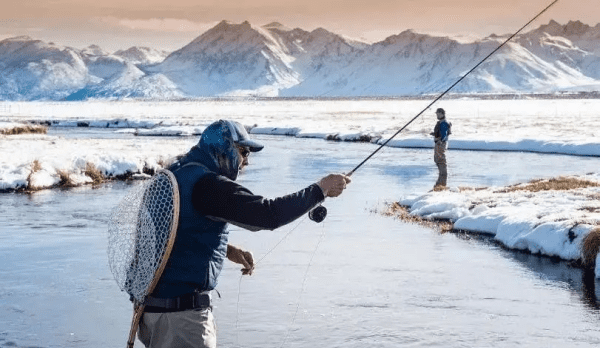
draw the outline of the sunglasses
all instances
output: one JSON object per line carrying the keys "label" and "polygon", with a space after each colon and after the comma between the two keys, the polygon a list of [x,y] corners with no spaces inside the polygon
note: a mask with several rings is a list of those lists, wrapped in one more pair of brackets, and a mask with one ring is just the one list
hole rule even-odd
{"label": "sunglasses", "polygon": [[250,150],[248,148],[241,146],[237,146],[238,149],[243,158],[247,158],[250,154]]}

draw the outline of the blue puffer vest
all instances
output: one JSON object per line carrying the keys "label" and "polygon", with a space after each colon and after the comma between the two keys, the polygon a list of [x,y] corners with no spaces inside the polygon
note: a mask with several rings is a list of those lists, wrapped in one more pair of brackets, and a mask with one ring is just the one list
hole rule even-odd
{"label": "blue puffer vest", "polygon": [[226,256],[228,239],[227,223],[214,221],[201,214],[193,207],[192,198],[193,189],[198,180],[211,172],[228,177],[233,180],[238,176],[239,158],[228,128],[221,122],[215,122],[204,131],[199,143],[195,146],[181,159],[169,168],[174,174],[179,185],[180,201],[179,224],[175,241],[171,255],[163,274],[152,294],[153,297],[168,298],[175,297],[198,290],[203,291],[215,289]]}

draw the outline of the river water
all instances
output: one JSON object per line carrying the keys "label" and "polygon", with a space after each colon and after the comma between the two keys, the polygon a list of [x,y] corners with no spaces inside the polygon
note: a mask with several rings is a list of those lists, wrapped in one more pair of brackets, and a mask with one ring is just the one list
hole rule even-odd
{"label": "river water", "polygon": [[[430,190],[437,176],[430,149],[385,149],[355,172],[352,183],[341,197],[325,201],[329,216],[319,225],[305,218],[274,231],[249,232],[233,227],[229,242],[251,250],[259,261],[254,276],[241,278],[237,266],[227,263],[221,276],[214,310],[218,327],[219,347],[597,347],[600,341],[597,283],[578,269],[556,260],[504,250],[485,238],[438,232],[380,215],[383,205],[401,196]],[[32,194],[0,194],[0,347],[117,347],[126,345],[132,309],[126,294],[120,292],[107,266],[106,235],[108,212],[135,183],[113,182],[96,187],[43,191]],[[328,142],[324,140],[258,136],[266,145],[265,150],[250,157],[250,165],[238,180],[257,194],[273,197],[301,189],[328,173],[349,171],[376,148],[373,144]],[[512,184],[538,178],[598,171],[599,158],[524,153],[448,151],[450,186],[483,186]]]}

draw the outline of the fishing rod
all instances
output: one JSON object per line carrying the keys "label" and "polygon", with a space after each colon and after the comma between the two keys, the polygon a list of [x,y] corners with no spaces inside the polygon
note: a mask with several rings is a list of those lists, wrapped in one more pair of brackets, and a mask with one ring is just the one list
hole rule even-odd
{"label": "fishing rod", "polygon": [[350,176],[359,168],[366,162],[386,145],[403,130],[415,120],[419,117],[428,109],[435,103],[449,92],[453,88],[471,73],[475,70],[490,57],[494,54],[513,38],[517,35],[526,27],[534,21],[551,7],[560,0],[555,0],[545,8],[534,17],[517,31],[508,38],[494,50],[484,58],[476,65],[464,75],[453,84],[449,87],[436,98],[420,112],[414,117],[405,125],[395,133],[359,164],[346,175]]}
{"label": "fishing rod", "polygon": [[[455,82],[438,96],[421,111],[383,143],[360,163],[345,175],[350,176],[359,168],[377,153],[402,131],[420,116],[434,104],[448,93],[453,88],[475,70],[489,58],[523,30],[526,27],[534,21],[560,0],[555,0],[551,3],[519,29],[509,37],[495,49]],[[309,212],[309,218],[316,222],[320,222],[325,219],[327,212],[326,208],[320,205]]]}

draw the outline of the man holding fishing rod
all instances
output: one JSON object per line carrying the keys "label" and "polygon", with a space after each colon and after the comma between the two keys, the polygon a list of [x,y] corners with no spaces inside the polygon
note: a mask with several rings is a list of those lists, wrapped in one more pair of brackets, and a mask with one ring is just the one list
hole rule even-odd
{"label": "man holding fishing rod", "polygon": [[241,169],[249,164],[249,154],[263,149],[263,145],[251,139],[243,126],[238,121],[220,120],[209,125],[203,133],[197,145],[169,168],[176,178],[179,187],[180,201],[179,223],[176,238],[166,267],[156,286],[146,301],[144,313],[139,324],[138,337],[146,347],[216,347],[216,328],[212,312],[210,292],[215,288],[225,258],[244,266],[241,273],[251,275],[254,268],[252,253],[228,244],[227,224],[232,224],[251,231],[266,229],[273,230],[295,220],[308,212],[327,197],[338,197],[350,182],[350,178],[342,174],[329,174],[317,182],[297,192],[274,199],[267,199],[254,193],[235,182]]}

